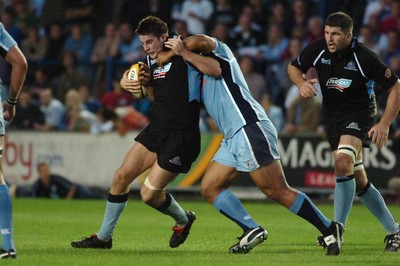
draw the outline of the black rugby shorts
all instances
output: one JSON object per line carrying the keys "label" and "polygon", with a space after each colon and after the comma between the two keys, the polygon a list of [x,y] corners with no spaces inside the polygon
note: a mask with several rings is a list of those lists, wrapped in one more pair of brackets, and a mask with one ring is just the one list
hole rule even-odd
{"label": "black rugby shorts", "polygon": [[340,136],[345,135],[350,135],[358,138],[362,141],[363,147],[370,148],[371,141],[368,136],[368,132],[374,124],[374,118],[368,117],[359,117],[355,116],[352,118],[348,118],[342,121],[335,123],[333,123],[327,126],[327,135],[330,146],[332,151],[336,150],[338,147]]}
{"label": "black rugby shorts", "polygon": [[171,129],[157,126],[150,123],[135,139],[135,141],[139,142],[149,150],[157,154],[157,161],[160,167],[168,171],[175,173],[187,173],[190,169],[192,164],[196,159],[200,152],[200,134],[199,130],[183,130]]}

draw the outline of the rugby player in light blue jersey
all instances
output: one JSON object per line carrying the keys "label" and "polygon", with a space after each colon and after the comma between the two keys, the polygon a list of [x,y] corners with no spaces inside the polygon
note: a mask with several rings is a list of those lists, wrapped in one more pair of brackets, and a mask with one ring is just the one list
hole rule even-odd
{"label": "rugby player in light blue jersey", "polygon": [[[16,114],[15,109],[21,89],[24,83],[28,67],[26,59],[18,47],[16,42],[5,29],[3,24],[0,22],[0,51],[1,57],[11,64],[11,75],[9,78],[9,88],[7,100],[2,103],[2,109],[0,109],[0,161],[2,156],[3,150],[5,131],[5,121],[11,121]],[[9,189],[5,181],[2,168],[0,163],[0,220],[1,240],[0,259],[16,258],[16,250],[14,245],[12,225],[12,204]],[[0,95],[0,103],[2,101]],[[4,79],[6,77],[0,77]],[[0,84],[2,81],[0,78]]]}
{"label": "rugby player in light blue jersey", "polygon": [[[240,172],[247,172],[262,192],[269,198],[277,202],[315,226],[323,235],[328,250],[326,255],[339,255],[341,247],[341,238],[343,231],[343,225],[326,218],[305,194],[292,188],[287,184],[281,164],[277,144],[277,131],[258,102],[252,97],[236,59],[228,46],[216,39],[205,35],[195,35],[182,41],[180,37],[166,41],[164,45],[172,50],[159,55],[158,62],[161,66],[176,55],[183,57],[186,61],[194,65],[199,69],[207,69],[204,73],[202,93],[202,100],[208,112],[213,118],[224,137],[219,149],[210,163],[202,179],[201,188],[203,197],[212,204],[216,209],[243,229],[243,234],[235,244],[229,248],[229,253],[247,253],[257,245],[267,239],[267,231],[254,220],[244,208],[240,201],[228,188],[233,181],[240,176]],[[210,65],[210,61],[201,60],[201,56],[191,51],[201,52],[205,57],[215,58]],[[203,64],[209,64],[207,68]]]}

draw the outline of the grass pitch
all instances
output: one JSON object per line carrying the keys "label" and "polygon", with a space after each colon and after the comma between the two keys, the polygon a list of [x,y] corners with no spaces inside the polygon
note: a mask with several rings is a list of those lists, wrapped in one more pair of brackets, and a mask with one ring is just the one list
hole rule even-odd
{"label": "grass pitch", "polygon": [[[146,265],[215,265],[325,265],[347,264],[352,265],[400,265],[400,253],[383,253],[385,231],[364,206],[358,204],[354,205],[346,228],[344,249],[339,257],[325,257],[325,250],[315,244],[319,232],[312,226],[276,203],[266,202],[249,203],[245,201],[245,206],[252,215],[269,233],[269,239],[247,254],[228,254],[228,248],[237,241],[236,237],[241,235],[241,229],[219,213],[210,205],[203,201],[179,201],[185,209],[196,211],[197,219],[186,242],[178,248],[172,249],[168,246],[173,220],[147,206],[139,200],[130,200],[114,232],[113,248],[109,250],[89,250],[73,249],[70,245],[71,241],[97,232],[102,222],[105,206],[105,200],[91,200],[85,201],[73,200],[13,199],[15,241],[19,258],[15,260],[1,260],[1,265]],[[329,217],[333,217],[333,204],[319,205],[320,209]],[[390,205],[389,208],[395,217],[400,218],[400,206]]]}

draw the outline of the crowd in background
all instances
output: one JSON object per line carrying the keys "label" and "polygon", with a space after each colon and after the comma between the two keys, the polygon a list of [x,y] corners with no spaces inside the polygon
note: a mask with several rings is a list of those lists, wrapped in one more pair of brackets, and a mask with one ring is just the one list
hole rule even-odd
{"label": "crowd in background", "polygon": [[[307,100],[300,98],[297,89],[288,79],[286,70],[289,63],[296,58],[302,48],[314,40],[324,37],[324,21],[331,12],[344,11],[354,19],[354,36],[377,54],[395,73],[400,74],[400,0],[337,0],[333,1],[313,0],[119,0],[4,0],[0,19],[7,30],[18,43],[30,64],[25,86],[19,100],[16,118],[8,127],[22,130],[90,132],[94,134],[117,131],[123,134],[131,130],[140,129],[147,125],[151,106],[150,99],[136,99],[120,87],[119,80],[124,72],[133,63],[144,60],[145,55],[138,37],[134,31],[140,20],[147,15],[155,15],[167,22],[171,30],[179,33],[183,38],[195,34],[203,33],[216,37],[229,45],[236,54],[241,68],[254,98],[261,103],[280,134],[324,134],[320,113],[321,107],[321,95]],[[2,61],[0,77],[3,82],[2,95],[5,100],[10,68]],[[202,131],[215,131],[214,123],[203,109],[200,123]],[[386,94],[376,88],[379,112],[383,113]],[[400,114],[394,124],[391,133],[400,139]],[[310,71],[307,75],[316,76],[316,72]]]}

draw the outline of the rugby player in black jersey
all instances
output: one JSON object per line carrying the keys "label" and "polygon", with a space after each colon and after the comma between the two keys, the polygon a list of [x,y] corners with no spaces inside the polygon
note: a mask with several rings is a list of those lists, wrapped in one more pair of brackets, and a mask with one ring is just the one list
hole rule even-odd
{"label": "rugby player in black jersey", "polygon": [[[389,127],[393,120],[400,110],[400,83],[397,76],[370,50],[360,43],[352,36],[353,24],[351,17],[341,11],[328,16],[325,25],[325,39],[318,40],[305,47],[297,58],[288,66],[288,73],[291,80],[299,89],[300,95],[305,98],[314,97],[317,91],[313,84],[319,82],[323,97],[323,113],[327,128],[327,134],[334,160],[334,169],[336,177],[336,185],[334,193],[334,220],[345,225],[351,208],[355,193],[360,200],[380,222],[386,231],[385,240],[386,244],[385,251],[397,251],[400,244],[400,238],[399,225],[392,216],[379,192],[367,178],[362,162],[362,148],[370,146],[371,142],[380,148],[387,144]],[[379,84],[388,94],[385,110],[379,121],[374,123],[376,116],[376,106],[373,83]],[[315,67],[318,73],[318,79],[306,80],[304,74],[311,67]],[[319,241],[322,246],[323,241]]]}
{"label": "rugby player in black jersey", "polygon": [[[104,220],[98,233],[71,243],[74,248],[112,248],[112,234],[121,214],[127,203],[130,185],[135,178],[150,168],[150,171],[141,189],[141,197],[144,202],[159,211],[175,219],[175,224],[169,244],[172,248],[177,247],[185,241],[196,217],[194,212],[184,210],[175,200],[171,194],[165,192],[165,187],[180,173],[187,173],[200,151],[200,134],[199,127],[200,91],[202,75],[199,71],[185,62],[181,57],[177,57],[162,67],[158,67],[156,59],[159,52],[164,49],[164,43],[168,37],[168,27],[166,23],[154,16],[150,16],[143,19],[139,24],[136,30],[147,56],[146,64],[141,64],[139,81],[128,80],[128,69],[124,74],[120,82],[122,87],[128,91],[135,92],[141,89],[143,84],[153,99],[152,112],[149,125],[135,138],[135,142],[126,155],[121,165],[115,173],[107,202]],[[203,60],[213,60],[208,57]]]}

